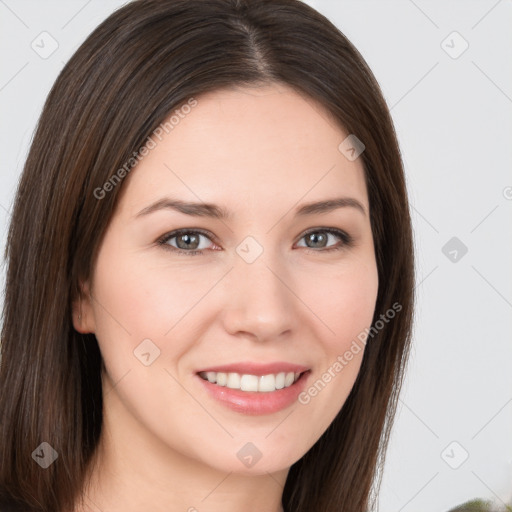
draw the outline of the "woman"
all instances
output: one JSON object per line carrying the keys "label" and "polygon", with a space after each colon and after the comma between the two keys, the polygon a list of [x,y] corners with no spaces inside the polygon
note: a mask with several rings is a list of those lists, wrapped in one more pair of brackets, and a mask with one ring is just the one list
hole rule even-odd
{"label": "woman", "polygon": [[413,309],[413,242],[403,167],[392,121],[378,85],[361,55],[327,19],[298,0],[146,0],[130,2],[115,12],[94,31],[64,67],[48,97],[20,180],[7,242],[7,276],[2,337],[0,490],[5,510],[56,511],[179,510],[364,511],[374,500],[409,349]]}

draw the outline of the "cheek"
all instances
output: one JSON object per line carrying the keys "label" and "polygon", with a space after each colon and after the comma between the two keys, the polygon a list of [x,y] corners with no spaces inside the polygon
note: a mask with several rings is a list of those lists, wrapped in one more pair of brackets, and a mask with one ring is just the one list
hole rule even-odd
{"label": "cheek", "polygon": [[98,258],[95,275],[95,293],[98,300],[95,304],[96,336],[108,375],[107,389],[129,372],[126,384],[135,386],[126,396],[126,405],[130,404],[140,410],[156,411],[161,409],[158,397],[165,397],[172,391],[178,393],[180,388],[168,374],[180,375],[183,356],[188,353],[200,337],[202,327],[215,320],[215,305],[205,297],[214,284],[221,278],[226,269],[221,268],[208,271],[199,267],[195,270],[161,262],[140,253],[135,254],[105,245],[104,252]]}
{"label": "cheek", "polygon": [[209,281],[204,283],[193,278],[193,273],[184,273],[177,269],[171,270],[162,266],[156,267],[150,258],[131,254],[127,251],[112,248],[106,243],[98,259],[94,280],[96,297],[95,312],[97,335],[106,334],[105,338],[116,339],[129,337],[132,344],[140,338],[162,338],[194,305],[211,285]]}
{"label": "cheek", "polygon": [[[359,372],[365,348],[364,337],[372,322],[378,290],[378,273],[375,261],[370,259],[367,264],[360,263],[347,266],[335,273],[331,272],[329,280],[326,276],[317,276],[316,282],[317,286],[316,291],[309,299],[322,321],[316,337],[321,343],[321,353],[314,377],[299,399],[299,403],[318,419],[311,434],[310,442],[314,442],[325,430],[339,412],[346,400],[354,384]],[[324,294],[318,286],[323,284]]]}
{"label": "cheek", "polygon": [[371,325],[374,313],[378,290],[378,273],[375,261],[371,259],[366,263],[361,261],[341,266],[339,269],[317,275],[315,279],[310,278],[305,285],[310,290],[307,301],[324,325],[323,334],[320,338],[324,343],[327,353],[332,357],[335,352],[344,351],[358,335]]}

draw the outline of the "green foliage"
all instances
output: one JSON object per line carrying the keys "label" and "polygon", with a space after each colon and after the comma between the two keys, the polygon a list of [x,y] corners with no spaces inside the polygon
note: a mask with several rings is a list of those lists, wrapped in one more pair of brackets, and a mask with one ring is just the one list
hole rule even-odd
{"label": "green foliage", "polygon": [[506,505],[503,507],[498,507],[491,501],[487,501],[480,499],[475,499],[466,502],[463,504],[449,510],[448,512],[512,512],[512,506]]}

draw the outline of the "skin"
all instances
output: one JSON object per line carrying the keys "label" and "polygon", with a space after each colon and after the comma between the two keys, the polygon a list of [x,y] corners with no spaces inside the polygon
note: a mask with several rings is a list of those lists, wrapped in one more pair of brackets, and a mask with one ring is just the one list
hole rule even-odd
{"label": "skin", "polygon": [[[255,416],[232,411],[206,394],[194,373],[204,367],[240,361],[286,361],[310,367],[309,383],[315,382],[350,346],[359,333],[371,325],[378,289],[378,279],[362,160],[349,161],[337,148],[347,135],[319,104],[283,85],[220,90],[197,97],[198,103],[125,179],[120,201],[103,239],[91,279],[83,284],[83,298],[74,303],[74,329],[95,333],[107,369],[103,376],[104,424],[96,461],[86,493],[87,510],[169,512],[281,511],[282,492],[290,466],[303,456],[326,430],[343,405],[355,381],[363,355],[363,349],[306,405],[296,403],[276,413]],[[139,211],[166,195],[188,201],[217,203],[233,212],[230,220],[190,216],[166,208],[135,219]],[[201,256],[181,255],[155,243],[162,236],[179,228],[204,229],[215,237],[200,237]],[[366,215],[351,206],[324,213],[295,218],[294,210],[302,204],[343,196],[355,198],[365,207]],[[313,246],[303,232],[316,227],[333,227],[351,234],[355,245],[326,253],[325,249],[344,243],[335,235]],[[149,367],[142,364],[132,353],[148,337],[160,349],[160,355]],[[251,264],[238,255],[235,248],[249,235],[263,247],[263,253]],[[263,454],[252,468],[246,468],[235,455],[249,441]],[[177,237],[166,243],[177,248]]]}

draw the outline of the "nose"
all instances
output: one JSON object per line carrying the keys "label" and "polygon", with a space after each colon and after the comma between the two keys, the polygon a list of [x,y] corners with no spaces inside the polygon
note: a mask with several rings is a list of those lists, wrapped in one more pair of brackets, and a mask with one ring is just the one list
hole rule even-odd
{"label": "nose", "polygon": [[293,291],[293,285],[291,275],[282,266],[261,257],[252,263],[248,263],[241,258],[235,259],[234,266],[224,283],[226,300],[223,301],[221,314],[226,331],[233,335],[239,336],[243,334],[259,341],[274,340],[290,333],[292,326],[297,324],[299,312],[296,310],[298,301]]}

